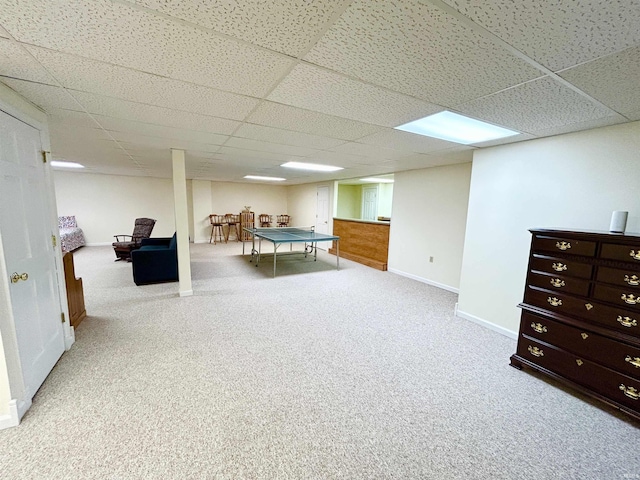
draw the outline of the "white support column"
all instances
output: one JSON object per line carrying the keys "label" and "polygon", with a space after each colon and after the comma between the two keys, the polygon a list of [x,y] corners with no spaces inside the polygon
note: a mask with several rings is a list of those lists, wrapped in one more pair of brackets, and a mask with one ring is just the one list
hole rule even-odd
{"label": "white support column", "polygon": [[189,230],[185,162],[185,154],[184,150],[171,149],[173,168],[173,179],[174,201],[178,262],[179,284],[179,296],[189,296],[193,295],[191,276],[190,259]]}

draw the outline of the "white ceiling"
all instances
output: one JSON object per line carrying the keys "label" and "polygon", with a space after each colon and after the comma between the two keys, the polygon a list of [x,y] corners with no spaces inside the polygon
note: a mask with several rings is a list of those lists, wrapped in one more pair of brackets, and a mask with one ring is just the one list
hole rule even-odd
{"label": "white ceiling", "polygon": [[[246,174],[287,177],[286,185],[388,173],[469,161],[474,148],[559,134],[640,119],[640,3],[636,0],[581,0],[577,1],[499,0],[0,0],[0,80],[49,113],[53,158],[84,163],[87,172],[162,177],[171,177],[170,148],[186,149],[188,178],[242,183]],[[466,146],[398,131],[391,127],[446,109],[523,132],[506,140]],[[314,173],[285,169],[279,165],[290,160],[344,166],[339,173]]]}

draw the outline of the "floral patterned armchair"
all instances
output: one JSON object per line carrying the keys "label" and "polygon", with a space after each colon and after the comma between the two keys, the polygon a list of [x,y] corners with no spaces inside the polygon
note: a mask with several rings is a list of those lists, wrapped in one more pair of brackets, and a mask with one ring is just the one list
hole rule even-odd
{"label": "floral patterned armchair", "polygon": [[74,216],[59,216],[58,219],[59,234],[61,246],[63,252],[72,251],[86,244],[85,238],[82,229],[77,226],[76,217]]}

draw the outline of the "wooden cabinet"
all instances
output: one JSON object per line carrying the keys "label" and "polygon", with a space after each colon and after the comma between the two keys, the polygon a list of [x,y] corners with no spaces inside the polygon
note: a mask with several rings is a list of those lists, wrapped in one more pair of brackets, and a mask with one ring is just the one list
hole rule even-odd
{"label": "wooden cabinet", "polygon": [[531,230],[532,239],[527,280],[524,296],[517,350],[511,358],[511,363],[515,368],[530,367],[640,419],[640,235],[611,234],[602,232],[579,232],[555,230]]}
{"label": "wooden cabinet", "polygon": [[[333,235],[340,236],[340,257],[348,259],[383,271],[387,270],[389,236],[390,224],[387,222],[376,222],[357,220],[340,219],[334,218],[333,223]],[[336,254],[336,246],[334,241],[334,245],[329,249],[329,253]]]}

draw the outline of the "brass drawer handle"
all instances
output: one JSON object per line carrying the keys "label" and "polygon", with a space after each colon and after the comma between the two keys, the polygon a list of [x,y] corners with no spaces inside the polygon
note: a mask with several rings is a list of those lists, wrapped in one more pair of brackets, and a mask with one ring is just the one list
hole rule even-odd
{"label": "brass drawer handle", "polygon": [[636,368],[640,368],[640,357],[637,357],[633,358],[629,355],[627,355],[625,359],[625,362],[627,362],[634,366]]}
{"label": "brass drawer handle", "polygon": [[629,255],[634,259],[636,260],[640,260],[640,250],[639,250],[636,252],[635,250],[631,250]]}
{"label": "brass drawer handle", "polygon": [[558,272],[565,271],[567,270],[567,266],[565,264],[559,263],[553,263],[552,266],[553,270],[557,271]]}
{"label": "brass drawer handle", "polygon": [[562,306],[562,300],[555,297],[548,297],[547,300],[547,302],[551,305],[555,307],[560,306]]}
{"label": "brass drawer handle", "polygon": [[636,388],[632,387],[627,387],[623,384],[622,383],[619,387],[620,390],[623,391],[626,396],[634,400],[638,400],[640,398],[640,394]]}
{"label": "brass drawer handle", "polygon": [[623,317],[619,315],[616,320],[623,326],[628,327],[636,327],[637,325],[637,321],[627,316]]}
{"label": "brass drawer handle", "polygon": [[581,336],[583,340],[586,340],[589,336],[588,334],[583,332],[582,334],[581,332]]}
{"label": "brass drawer handle", "polygon": [[582,366],[584,362],[580,359],[576,359],[576,362],[578,366]]}
{"label": "brass drawer handle", "polygon": [[640,297],[636,297],[635,295],[631,294],[623,294],[622,293],[621,298],[625,303],[634,305],[640,303]]}
{"label": "brass drawer handle", "polygon": [[534,347],[530,345],[528,347],[528,351],[533,355],[537,357],[541,357],[545,355],[544,354],[542,350],[537,347]]}
{"label": "brass drawer handle", "polygon": [[561,250],[563,251],[567,250],[571,248],[571,244],[568,242],[562,241],[561,243],[560,241],[556,243],[556,247]]}
{"label": "brass drawer handle", "polygon": [[564,281],[559,278],[555,278],[550,280],[550,284],[555,287],[558,288],[564,287],[566,285]]}
{"label": "brass drawer handle", "polygon": [[587,310],[588,311],[594,308],[592,304],[588,303],[587,304],[586,302],[585,307]]}
{"label": "brass drawer handle", "polygon": [[640,278],[636,275],[635,274],[630,277],[627,275],[624,276],[624,281],[628,284],[632,286],[636,286],[640,285]]}
{"label": "brass drawer handle", "polygon": [[543,324],[533,322],[531,325],[532,329],[536,331],[538,333],[547,333],[548,330],[547,327],[542,325]]}

